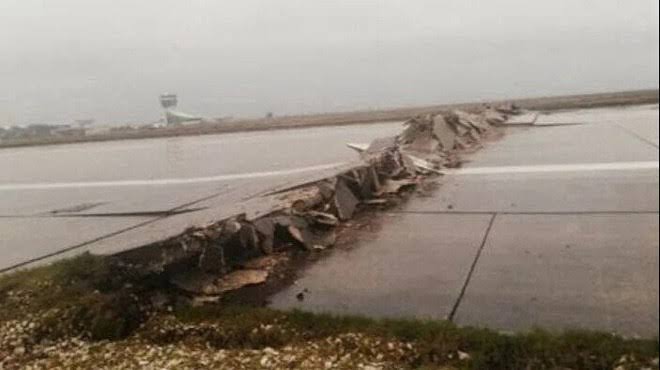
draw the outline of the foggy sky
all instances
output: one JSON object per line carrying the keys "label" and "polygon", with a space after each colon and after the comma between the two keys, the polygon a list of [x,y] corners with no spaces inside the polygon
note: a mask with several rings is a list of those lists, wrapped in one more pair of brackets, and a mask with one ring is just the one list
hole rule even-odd
{"label": "foggy sky", "polygon": [[550,1],[532,0],[336,1],[286,0],[271,1],[73,0],[0,0],[0,124],[65,123],[75,119],[92,117],[102,123],[147,122],[161,117],[157,96],[165,92],[178,93],[181,110],[208,116],[260,116],[269,111],[280,114],[378,108],[499,98],[551,95],[658,87],[658,0],[576,0]]}

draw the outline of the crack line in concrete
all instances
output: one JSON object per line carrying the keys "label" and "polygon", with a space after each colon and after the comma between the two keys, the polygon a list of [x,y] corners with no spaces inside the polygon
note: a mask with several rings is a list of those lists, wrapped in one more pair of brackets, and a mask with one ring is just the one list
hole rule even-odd
{"label": "crack line in concrete", "polygon": [[488,226],[485,232],[479,248],[475,257],[469,269],[468,274],[459,294],[458,298],[453,306],[448,318],[449,321],[453,322],[456,313],[459,307],[467,288],[476,267],[478,261],[487,241],[490,232],[494,223],[496,217],[499,213],[492,213]]}
{"label": "crack line in concrete", "polygon": [[655,143],[645,138],[631,130],[628,129],[621,125],[617,124],[615,126],[631,136],[659,150],[659,146]]}
{"label": "crack line in concrete", "polygon": [[169,214],[162,215],[116,231],[111,233],[102,235],[98,237],[67,247],[55,251],[38,257],[32,258],[4,268],[0,268],[0,274],[40,261],[62,254],[78,249],[96,242],[110,238],[128,231],[133,230],[164,219],[173,215],[172,213],[197,203],[211,199],[227,192],[227,185],[222,190],[210,195],[175,207],[169,210]]}

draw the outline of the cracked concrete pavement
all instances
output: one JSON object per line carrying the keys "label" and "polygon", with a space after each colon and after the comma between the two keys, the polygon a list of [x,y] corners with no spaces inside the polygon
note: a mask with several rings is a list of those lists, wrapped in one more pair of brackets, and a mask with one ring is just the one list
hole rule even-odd
{"label": "cracked concrete pavement", "polygon": [[355,158],[354,152],[345,147],[345,143],[354,140],[369,142],[376,137],[398,134],[401,124],[389,123],[189,137],[19,148],[0,151],[0,168],[9,169],[0,173],[0,271],[75,255],[84,251],[111,253],[159,240],[179,233],[189,227],[217,220],[245,209],[247,199],[271,189],[325,175]]}
{"label": "cracked concrete pavement", "polygon": [[[543,117],[543,127],[510,127],[502,140],[486,144],[485,148],[470,156],[462,168],[450,171],[439,180],[440,186],[433,196],[414,199],[401,210],[387,214],[382,230],[352,250],[336,250],[304,271],[295,285],[271,297],[272,306],[280,308],[297,308],[315,311],[394,317],[405,316],[447,318],[461,325],[484,326],[506,331],[526,329],[538,326],[554,329],[577,328],[604,330],[631,336],[658,336],[658,105],[563,112]],[[303,301],[298,300],[295,295],[303,289],[308,290]]]}

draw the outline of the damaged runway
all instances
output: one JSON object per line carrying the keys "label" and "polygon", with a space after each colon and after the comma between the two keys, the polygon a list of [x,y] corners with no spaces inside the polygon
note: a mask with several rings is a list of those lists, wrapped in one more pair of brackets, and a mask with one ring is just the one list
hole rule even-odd
{"label": "damaged runway", "polygon": [[[13,213],[2,218],[9,229],[24,221],[33,228],[43,219],[64,231],[54,235],[70,247],[38,251],[40,262],[88,251],[117,257],[123,266],[146,273],[166,274],[173,285],[203,302],[216,301],[225,291],[263,282],[281,254],[272,252],[298,248],[312,253],[335,244],[335,227],[350,220],[358,205],[377,207],[404,188],[414,187],[430,175],[440,174],[440,188],[430,197],[420,197],[385,215],[382,231],[349,251],[338,250],[303,272],[299,282],[271,297],[272,306],[380,316],[408,316],[445,318],[464,325],[488,326],[504,330],[526,329],[537,325],[555,328],[580,327],[644,336],[657,335],[658,313],[658,105],[617,109],[617,120],[600,120],[598,110],[577,112],[583,123],[549,114],[537,125],[541,115],[533,115],[529,123],[505,125],[507,114],[489,108],[477,114],[455,111],[410,119],[401,133],[398,124],[382,125],[377,132],[365,128],[363,141],[386,136],[367,145],[351,144],[362,160],[342,146],[345,142],[359,142],[353,132],[331,131],[333,149],[313,155],[289,157],[298,167],[281,167],[240,174],[197,174],[192,182],[182,178],[158,178],[149,186],[149,179],[114,180],[102,178],[88,182],[86,198],[77,198],[73,192],[61,197],[36,196],[6,205]],[[67,194],[67,182],[52,183],[9,181],[0,191],[50,192],[56,189]],[[11,248],[12,266],[23,265],[36,249]],[[121,183],[117,188],[138,190],[103,198],[98,195],[112,182]],[[103,225],[104,235],[94,238],[84,223]],[[315,138],[316,148],[328,144],[327,132]],[[70,229],[56,222],[77,220]],[[455,148],[467,162],[460,167]],[[36,245],[52,246],[44,237]],[[68,197],[83,200],[75,205],[67,201]],[[169,191],[180,187],[183,198]],[[74,244],[77,236],[86,241]]]}
{"label": "damaged runway", "polygon": [[236,212],[236,208],[229,207],[268,190],[316,176],[326,175],[342,164],[356,159],[355,153],[345,147],[345,143],[352,140],[368,142],[381,135],[394,135],[400,130],[400,123],[391,123],[174,138],[22,148],[0,151],[0,168],[12,170],[0,172],[0,272],[38,261],[48,261],[77,254],[86,250],[93,251],[126,249],[182,232],[188,227],[214,221]]}
{"label": "damaged runway", "polygon": [[[654,337],[658,334],[658,109],[654,106],[601,109],[546,115],[544,122],[553,122],[553,126],[507,128],[503,140],[488,143],[479,151],[466,157],[467,161],[461,168],[448,170],[439,181],[441,187],[430,197],[415,197],[400,210],[389,212],[383,219],[382,230],[375,234],[365,230],[360,247],[336,251],[305,270],[294,286],[271,297],[272,305],[279,308],[297,308],[321,312],[352,313],[390,317],[410,316],[449,319],[461,325],[484,326],[509,331],[535,327],[596,329],[634,336]],[[295,294],[305,289],[305,300],[297,299]]]}

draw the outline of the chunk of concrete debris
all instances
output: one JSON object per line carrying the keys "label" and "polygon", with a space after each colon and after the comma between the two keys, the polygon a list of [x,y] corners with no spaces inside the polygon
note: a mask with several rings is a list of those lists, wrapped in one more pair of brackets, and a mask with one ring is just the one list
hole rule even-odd
{"label": "chunk of concrete debris", "polygon": [[269,271],[265,269],[240,269],[229,273],[219,278],[214,274],[207,274],[196,271],[187,271],[170,277],[170,281],[178,288],[190,293],[211,296],[217,296],[229,291],[239,289],[246,286],[264,283],[269,275]]}
{"label": "chunk of concrete debris", "polygon": [[482,131],[490,130],[490,126],[484,119],[481,115],[472,114],[464,111],[458,110],[452,111],[458,118],[460,123],[466,127],[470,127]]}
{"label": "chunk of concrete debris", "polygon": [[499,112],[508,115],[512,115],[517,114],[520,112],[520,108],[515,104],[510,102],[508,103],[500,104],[494,107],[495,110]]}
{"label": "chunk of concrete debris", "polygon": [[375,166],[368,166],[365,170],[364,176],[361,185],[360,194],[363,199],[370,198],[374,194],[378,192],[381,185],[381,181],[374,167]]}
{"label": "chunk of concrete debris", "polygon": [[347,147],[356,151],[359,153],[361,153],[365,152],[368,148],[369,145],[368,144],[360,143],[346,143],[346,145]]}
{"label": "chunk of concrete debris", "polygon": [[406,179],[394,180],[390,179],[385,181],[382,187],[380,195],[387,194],[393,194],[397,193],[403,189],[403,188],[415,186],[417,183],[417,181],[413,179]]}
{"label": "chunk of concrete debris", "polygon": [[256,250],[258,246],[258,240],[259,240],[256,229],[253,225],[249,224],[245,224],[240,227],[239,235],[240,241],[244,248],[251,250]]}
{"label": "chunk of concrete debris", "polygon": [[418,170],[419,169],[415,166],[415,162],[412,155],[408,153],[401,153],[401,163],[405,170],[407,176],[415,176]]}
{"label": "chunk of concrete debris", "polygon": [[422,137],[426,136],[426,132],[429,131],[429,127],[423,121],[421,117],[414,117],[404,122],[404,129],[398,136],[396,141],[400,144],[404,144],[413,142],[417,137]]}
{"label": "chunk of concrete debris", "polygon": [[199,294],[208,294],[205,292],[212,292],[210,294],[214,294],[213,288],[217,279],[217,274],[211,274],[203,272],[199,270],[191,269],[172,274],[169,277],[169,282],[179,289],[190,293]]}
{"label": "chunk of concrete debris", "polygon": [[320,249],[324,249],[332,245],[336,242],[336,234],[333,230],[327,231],[317,230],[313,230],[309,228],[294,226],[296,225],[289,225],[287,229],[292,238],[302,247],[307,250]]}
{"label": "chunk of concrete debris", "polygon": [[464,136],[474,128],[471,125],[463,120],[462,121],[456,111],[452,111],[445,114],[444,113],[444,117],[447,123],[457,132],[458,136]]}
{"label": "chunk of concrete debris", "polygon": [[219,279],[211,286],[206,287],[204,294],[219,294],[241,288],[246,286],[259,284],[263,283],[267,280],[269,273],[268,271],[259,269],[245,269],[241,270],[236,270],[226,275]]}
{"label": "chunk of concrete debris", "polygon": [[311,219],[313,223],[320,225],[327,226],[335,226],[339,224],[337,217],[332,214],[324,212],[316,211],[308,211],[305,215],[310,219]]}
{"label": "chunk of concrete debris", "polygon": [[222,231],[223,234],[228,235],[232,235],[236,233],[240,230],[242,225],[237,221],[235,220],[227,220],[224,225]]}
{"label": "chunk of concrete debris", "polygon": [[433,134],[439,141],[443,150],[452,150],[454,149],[456,133],[454,131],[448,124],[442,114],[437,114],[433,119]]}
{"label": "chunk of concrete debris", "polygon": [[363,204],[372,205],[383,205],[388,203],[389,202],[388,199],[380,198],[374,198],[370,199],[364,200],[362,202]]}
{"label": "chunk of concrete debris", "polygon": [[298,212],[302,212],[307,209],[311,209],[320,204],[324,201],[324,196],[321,189],[315,185],[311,185],[302,188],[293,190],[283,196],[283,200],[290,203],[290,208]]}
{"label": "chunk of concrete debris", "polygon": [[202,271],[212,273],[223,273],[225,269],[226,265],[224,258],[224,250],[221,246],[212,244],[204,248],[199,258],[198,266]]}
{"label": "chunk of concrete debris", "polygon": [[372,141],[368,146],[366,150],[367,153],[377,153],[392,148],[396,146],[396,136],[392,136],[390,137],[378,138]]}
{"label": "chunk of concrete debris", "polygon": [[424,159],[415,156],[410,154],[404,154],[405,157],[409,158],[414,167],[418,169],[418,172],[429,173],[442,174],[442,172],[436,169],[434,165],[430,162]]}
{"label": "chunk of concrete debris", "polygon": [[401,157],[401,153],[398,149],[394,150],[387,150],[379,154],[374,160],[370,162],[373,166],[377,174],[383,177],[387,178],[396,177],[402,174],[402,172],[407,171]]}
{"label": "chunk of concrete debris", "polygon": [[430,136],[419,136],[415,138],[415,140],[403,146],[404,150],[417,152],[424,153],[430,153],[434,152],[439,148],[440,144],[438,140],[433,137],[429,135]]}
{"label": "chunk of concrete debris", "polygon": [[288,225],[287,230],[292,238],[304,246],[306,245],[304,241],[304,237],[301,229],[293,225]]}
{"label": "chunk of concrete debris", "polygon": [[336,211],[338,218],[343,221],[351,218],[359,202],[356,197],[347,185],[343,179],[338,180],[335,188],[334,203],[334,207]]}
{"label": "chunk of concrete debris", "polygon": [[464,139],[461,137],[456,136],[455,143],[457,149],[466,149],[470,147],[469,143]]}
{"label": "chunk of concrete debris", "polygon": [[249,260],[242,266],[246,269],[261,270],[272,271],[275,266],[287,260],[287,257],[284,255],[280,255],[276,254],[274,255],[264,256]]}
{"label": "chunk of concrete debris", "polygon": [[264,254],[269,254],[273,252],[274,244],[275,223],[272,218],[268,217],[264,217],[254,221],[253,224],[256,230],[259,235],[259,246],[261,250]]}
{"label": "chunk of concrete debris", "polygon": [[492,125],[499,125],[505,122],[507,117],[503,114],[493,109],[487,109],[483,114],[486,121],[487,122]]}
{"label": "chunk of concrete debris", "polygon": [[508,117],[504,124],[509,125],[534,125],[539,116],[539,112],[527,112],[521,114]]}
{"label": "chunk of concrete debris", "polygon": [[334,190],[336,185],[336,178],[333,177],[332,179],[328,179],[324,181],[322,181],[316,184],[317,188],[318,188],[319,192],[325,201],[328,201],[332,199],[334,194]]}
{"label": "chunk of concrete debris", "polygon": [[[247,259],[260,255],[259,237],[254,226],[248,223],[239,223],[240,226],[236,232],[227,238],[220,240],[223,246],[225,261],[228,266],[239,264]],[[236,230],[236,225],[232,226],[232,230]]]}

